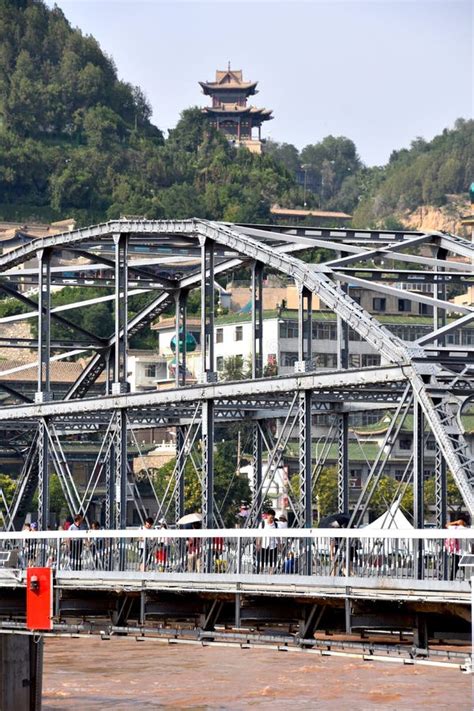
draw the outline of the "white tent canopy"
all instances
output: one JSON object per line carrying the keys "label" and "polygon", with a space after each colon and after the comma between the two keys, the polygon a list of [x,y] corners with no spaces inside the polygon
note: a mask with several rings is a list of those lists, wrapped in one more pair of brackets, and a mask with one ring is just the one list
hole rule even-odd
{"label": "white tent canopy", "polygon": [[388,529],[413,530],[413,526],[399,508],[400,502],[399,500],[393,503],[388,510],[371,523],[364,527],[366,529]]}

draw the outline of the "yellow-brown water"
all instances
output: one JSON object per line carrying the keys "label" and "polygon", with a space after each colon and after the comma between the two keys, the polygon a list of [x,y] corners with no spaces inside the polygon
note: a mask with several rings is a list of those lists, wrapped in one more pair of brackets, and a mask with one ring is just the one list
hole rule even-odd
{"label": "yellow-brown water", "polygon": [[471,676],[457,670],[366,661],[355,659],[327,657],[299,652],[281,652],[268,649],[244,649],[224,647],[203,647],[195,645],[166,645],[150,640],[138,642],[128,638],[110,640],[65,638],[47,640],[45,651],[45,667],[43,691],[43,711],[64,709],[129,711],[133,709],[191,709],[195,711],[209,709],[225,709],[290,710],[309,709],[317,711],[401,711],[454,709],[461,711],[472,711]]}

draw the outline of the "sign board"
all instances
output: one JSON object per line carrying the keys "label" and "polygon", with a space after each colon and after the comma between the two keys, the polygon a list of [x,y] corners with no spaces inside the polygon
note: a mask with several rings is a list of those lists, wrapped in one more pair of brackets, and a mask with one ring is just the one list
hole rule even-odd
{"label": "sign board", "polygon": [[26,621],[28,629],[35,630],[51,630],[53,626],[53,582],[52,569],[47,567],[28,567],[27,572]]}

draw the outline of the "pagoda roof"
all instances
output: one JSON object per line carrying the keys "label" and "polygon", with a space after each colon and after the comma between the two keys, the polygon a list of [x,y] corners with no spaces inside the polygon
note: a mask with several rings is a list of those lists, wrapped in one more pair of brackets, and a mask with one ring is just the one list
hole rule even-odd
{"label": "pagoda roof", "polygon": [[226,70],[216,70],[216,78],[214,82],[199,82],[203,90],[204,94],[212,95],[217,91],[244,91],[248,95],[256,93],[256,87],[258,82],[243,82],[242,70],[231,70],[230,67]]}
{"label": "pagoda roof", "polygon": [[249,115],[253,117],[258,117],[263,119],[261,120],[268,120],[273,119],[272,113],[272,109],[258,108],[252,106],[244,107],[233,104],[225,104],[218,107],[206,107],[202,110],[211,115],[218,115],[231,114],[236,116],[241,115]]}

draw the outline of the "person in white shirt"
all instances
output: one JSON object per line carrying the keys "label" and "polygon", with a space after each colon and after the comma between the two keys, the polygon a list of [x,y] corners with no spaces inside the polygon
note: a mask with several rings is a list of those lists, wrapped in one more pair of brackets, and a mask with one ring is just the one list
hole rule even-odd
{"label": "person in white shirt", "polygon": [[[278,546],[279,544],[278,539],[272,536],[257,538],[256,547],[257,545],[257,572],[262,572],[273,573],[277,564]],[[278,529],[279,525],[276,519],[276,513],[272,508],[267,508],[264,513],[262,522],[260,523],[259,528],[264,530],[273,529]]]}

